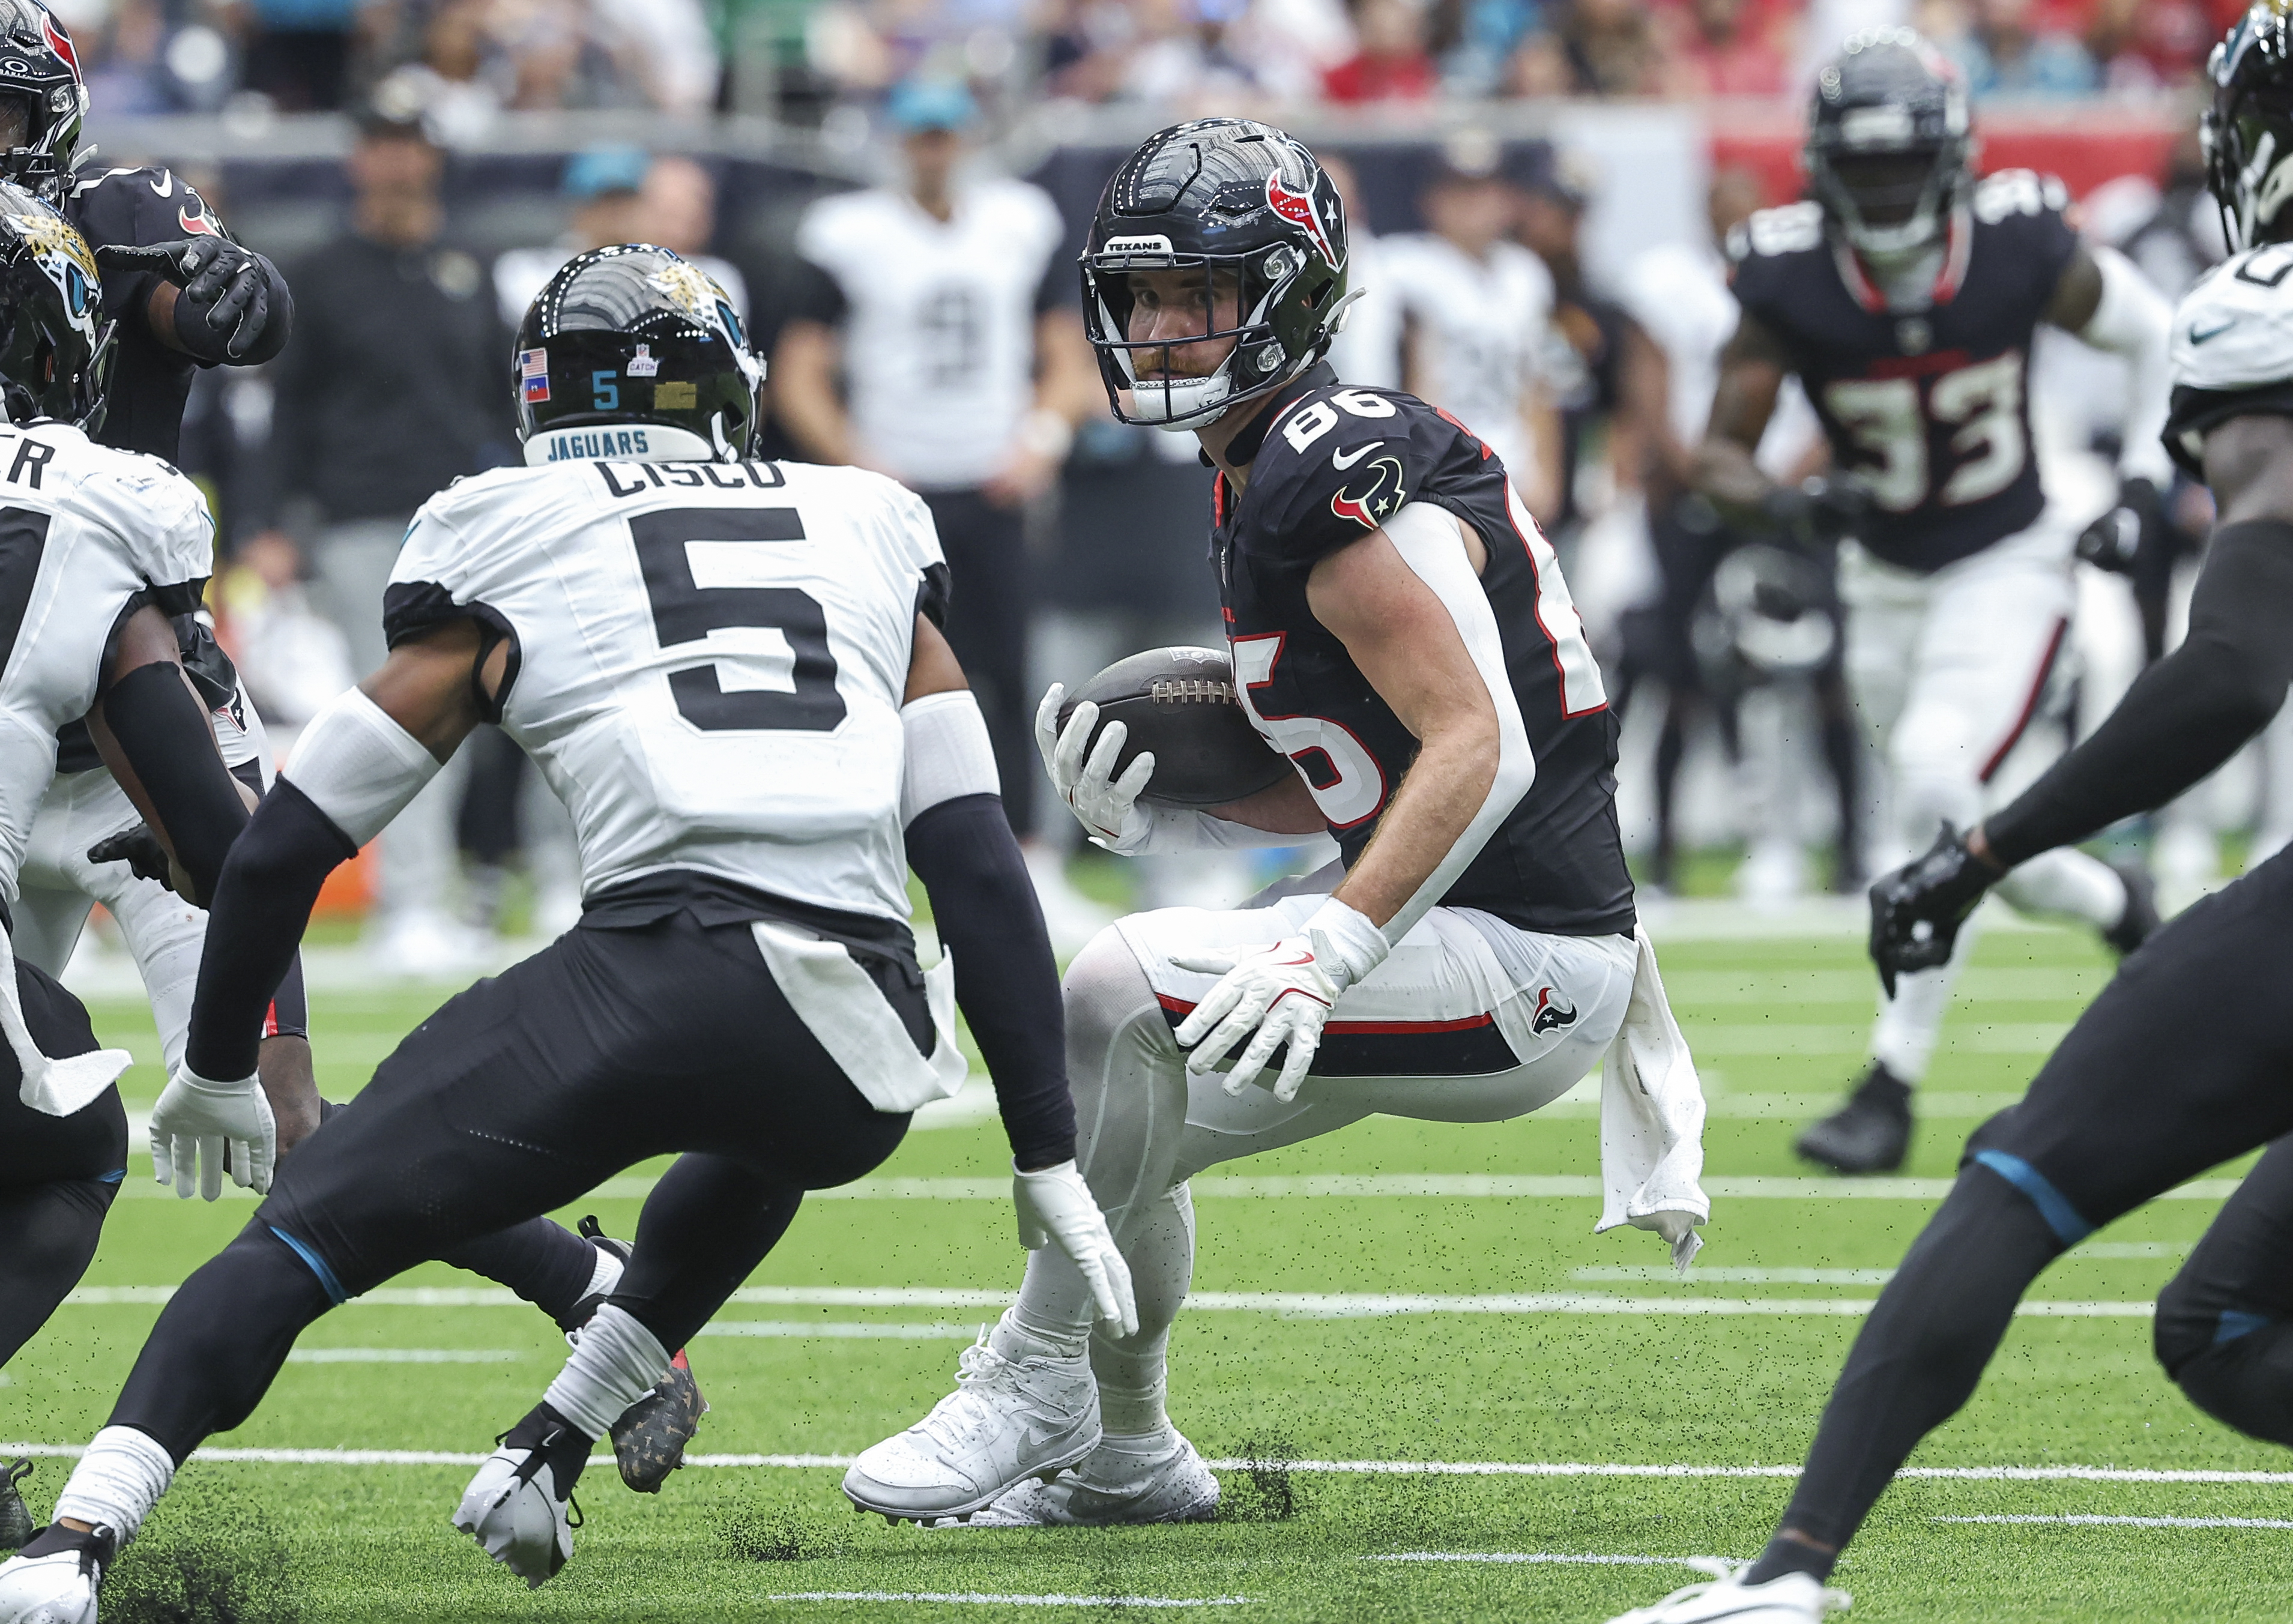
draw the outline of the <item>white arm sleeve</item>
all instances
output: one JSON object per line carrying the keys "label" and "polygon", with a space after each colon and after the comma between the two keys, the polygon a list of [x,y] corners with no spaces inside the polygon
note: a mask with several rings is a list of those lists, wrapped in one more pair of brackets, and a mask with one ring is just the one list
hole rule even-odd
{"label": "white arm sleeve", "polygon": [[1455,882],[1534,783],[1536,764],[1505,666],[1502,641],[1492,607],[1468,559],[1458,519],[1430,503],[1406,504],[1383,523],[1382,531],[1414,573],[1431,589],[1447,609],[1495,708],[1499,726],[1499,752],[1495,770],[1483,803],[1453,847],[1412,897],[1382,927],[1388,942],[1398,942]]}
{"label": "white arm sleeve", "polygon": [[296,739],[287,771],[282,773],[355,844],[363,846],[391,822],[440,770],[442,764],[360,689],[353,687],[320,711]]}
{"label": "white arm sleeve", "polygon": [[2148,478],[2163,489],[2171,481],[2174,470],[2160,439],[2169,409],[2168,355],[2172,319],[2172,307],[2126,256],[2112,248],[2097,246],[2089,250],[2102,274],[2103,291],[2094,316],[2076,335],[2090,346],[2123,355],[2128,363],[2128,388],[2119,468],[2123,476]]}
{"label": "white arm sleeve", "polygon": [[966,796],[1001,793],[1000,780],[984,720],[973,694],[966,689],[928,694],[904,706],[901,713],[904,748],[899,816],[903,828],[930,807]]}

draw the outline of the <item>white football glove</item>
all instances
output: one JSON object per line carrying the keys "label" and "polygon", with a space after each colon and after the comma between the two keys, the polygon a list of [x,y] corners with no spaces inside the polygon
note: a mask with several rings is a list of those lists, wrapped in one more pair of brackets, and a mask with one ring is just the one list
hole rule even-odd
{"label": "white football glove", "polygon": [[1237,1095],[1259,1077],[1278,1046],[1289,1046],[1272,1092],[1283,1103],[1294,1098],[1308,1074],[1332,1009],[1345,990],[1373,972],[1390,950],[1382,932],[1363,914],[1332,897],[1308,919],[1299,933],[1266,947],[1171,956],[1170,962],[1182,969],[1223,976],[1174,1031],[1177,1043],[1191,1049],[1187,1068],[1197,1076],[1210,1072],[1244,1038],[1256,1031],[1222,1083],[1228,1095]]}
{"label": "white football glove", "polygon": [[169,1083],[151,1112],[150,1135],[156,1177],[160,1184],[174,1183],[179,1198],[190,1199],[196,1175],[199,1196],[209,1202],[220,1197],[227,1143],[233,1182],[263,1195],[271,1187],[276,1156],[276,1132],[272,1112],[255,1075],[236,1082],[218,1082],[199,1076],[185,1067]]}
{"label": "white football glove", "polygon": [[1086,1183],[1073,1159],[1052,1168],[1027,1173],[1014,1167],[1014,1198],[1022,1246],[1032,1251],[1055,1241],[1082,1273],[1090,1287],[1099,1319],[1119,1336],[1130,1337],[1138,1333],[1138,1319],[1130,1273]]}
{"label": "white football glove", "polygon": [[1127,724],[1111,722],[1086,755],[1099,713],[1096,703],[1079,703],[1063,731],[1057,719],[1066,692],[1063,684],[1053,684],[1045,693],[1035,717],[1036,740],[1056,791],[1099,845],[1119,854],[1132,854],[1145,846],[1153,831],[1153,820],[1136,802],[1155,772],[1155,757],[1151,752],[1141,752],[1118,779],[1114,766],[1127,739]]}

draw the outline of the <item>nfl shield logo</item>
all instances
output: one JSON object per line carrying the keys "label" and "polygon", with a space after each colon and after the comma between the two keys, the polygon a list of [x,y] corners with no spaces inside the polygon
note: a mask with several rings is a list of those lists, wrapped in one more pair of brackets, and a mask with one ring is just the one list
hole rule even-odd
{"label": "nfl shield logo", "polygon": [[518,357],[523,401],[528,404],[546,402],[551,399],[547,372],[547,357],[546,350],[538,348],[520,352]]}
{"label": "nfl shield logo", "polygon": [[628,361],[625,370],[630,377],[652,377],[658,376],[660,361],[650,354],[649,343],[641,343],[636,345],[634,355]]}

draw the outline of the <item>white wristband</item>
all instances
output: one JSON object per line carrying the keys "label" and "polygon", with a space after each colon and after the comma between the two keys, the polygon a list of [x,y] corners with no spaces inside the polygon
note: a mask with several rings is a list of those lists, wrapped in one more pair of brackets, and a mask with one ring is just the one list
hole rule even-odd
{"label": "white wristband", "polygon": [[1364,914],[1333,896],[1326,900],[1306,921],[1302,928],[1313,943],[1316,957],[1328,968],[1341,973],[1345,987],[1358,984],[1382,963],[1391,949],[1384,933]]}

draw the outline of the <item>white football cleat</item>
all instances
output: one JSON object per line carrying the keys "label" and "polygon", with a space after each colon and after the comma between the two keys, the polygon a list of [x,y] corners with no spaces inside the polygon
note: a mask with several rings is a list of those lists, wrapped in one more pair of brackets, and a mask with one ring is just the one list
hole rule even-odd
{"label": "white football cleat", "polygon": [[1820,1624],[1827,1613],[1850,1608],[1852,1599],[1847,1592],[1827,1588],[1811,1575],[1794,1571],[1756,1586],[1744,1582],[1749,1563],[1730,1575],[1676,1590],[1651,1606],[1616,1616],[1608,1624]]}
{"label": "white football cleat", "polygon": [[108,1527],[86,1533],[57,1526],[41,1530],[21,1552],[0,1564],[0,1624],[97,1624],[97,1591],[114,1555],[117,1543]]}
{"label": "white football cleat", "polygon": [[968,1519],[1030,1477],[1048,1477],[1086,1458],[1100,1442],[1101,1426],[1097,1386],[1087,1359],[1033,1355],[1015,1361],[994,1351],[985,1333],[960,1356],[957,1387],[920,1422],[863,1451],[847,1473],[842,1488],[857,1509],[926,1523],[940,1517]]}
{"label": "white football cleat", "polygon": [[489,1555],[507,1566],[532,1588],[538,1588],[562,1569],[573,1553],[570,1490],[562,1496],[557,1492],[556,1475],[542,1448],[501,1447],[482,1463],[468,1486],[452,1519],[453,1527],[473,1535]]}
{"label": "white football cleat", "polygon": [[1162,1523],[1205,1520],[1214,1515],[1221,1494],[1219,1482],[1191,1443],[1173,1427],[1166,1426],[1155,1434],[1126,1437],[1110,1434],[1071,1472],[1052,1483],[1022,1482],[972,1521],[973,1527],[1044,1525],[1091,1526]]}

